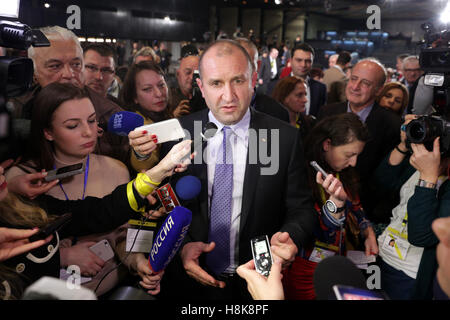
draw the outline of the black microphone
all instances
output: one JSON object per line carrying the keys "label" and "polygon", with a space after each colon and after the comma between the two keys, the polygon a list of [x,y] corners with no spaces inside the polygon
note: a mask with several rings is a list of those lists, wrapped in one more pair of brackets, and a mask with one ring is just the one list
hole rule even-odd
{"label": "black microphone", "polygon": [[[195,152],[196,151],[200,151],[203,144],[205,142],[212,138],[216,133],[218,129],[216,124],[212,122],[209,122],[205,124],[205,125],[201,134],[200,132],[200,136],[194,137],[194,138],[191,143],[191,154]],[[183,160],[191,156],[189,153]]]}
{"label": "black microphone", "polygon": [[333,285],[342,285],[354,287],[356,288],[367,289],[365,277],[352,261],[342,256],[332,256],[321,261],[317,266],[315,270],[313,280],[314,288],[317,300],[335,300],[333,290]]}

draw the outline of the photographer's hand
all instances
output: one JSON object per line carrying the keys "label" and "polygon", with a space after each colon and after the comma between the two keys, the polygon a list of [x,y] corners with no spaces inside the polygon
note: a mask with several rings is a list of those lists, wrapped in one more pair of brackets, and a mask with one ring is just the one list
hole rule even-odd
{"label": "photographer's hand", "polygon": [[189,114],[191,112],[191,108],[189,104],[189,100],[181,100],[177,107],[174,109],[173,114],[174,117],[177,118],[181,117],[181,116]]}
{"label": "photographer's hand", "polygon": [[440,148],[439,142],[441,137],[437,137],[434,141],[433,146],[433,151],[429,152],[423,144],[411,144],[413,152],[412,156],[410,158],[410,164],[416,169],[420,172],[420,179],[424,180],[431,183],[436,184],[440,173],[440,165],[441,161]]}
{"label": "photographer's hand", "polygon": [[400,132],[401,140],[400,144],[395,147],[392,151],[389,158],[389,164],[393,166],[400,164],[408,153],[408,150],[406,146],[406,127],[408,123],[417,118],[417,115],[412,114],[408,114],[405,116],[405,120],[401,127]]}

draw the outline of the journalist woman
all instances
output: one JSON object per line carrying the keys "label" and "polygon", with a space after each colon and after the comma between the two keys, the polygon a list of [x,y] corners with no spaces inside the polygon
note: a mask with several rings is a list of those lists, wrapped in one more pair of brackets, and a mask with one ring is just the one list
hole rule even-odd
{"label": "journalist woman", "polygon": [[433,145],[413,144],[407,149],[407,136],[405,130],[407,124],[411,121],[415,121],[415,115],[406,115],[405,122],[401,130],[401,141],[384,160],[377,169],[376,174],[378,186],[400,193],[400,202],[392,211],[391,221],[384,231],[378,238],[381,261],[381,287],[393,300],[424,299],[432,299],[437,267],[436,254],[436,247],[439,241],[432,229],[432,223],[437,218],[450,216],[449,150],[442,149],[440,144],[442,137],[432,137]]}
{"label": "journalist woman", "polygon": [[[145,197],[151,193],[165,178],[170,176],[175,172],[181,172],[186,169],[187,163],[180,160],[190,152],[190,141],[186,140],[174,146],[167,156],[160,161],[157,165],[143,173],[139,173],[135,179],[126,184],[120,185],[110,194],[102,198],[87,197],[83,200],[59,200],[47,195],[42,195],[36,198],[36,203],[31,203],[12,193],[8,193],[7,185],[3,174],[4,169],[0,166],[0,227],[26,229],[43,228],[57,217],[66,213],[72,213],[72,219],[64,229],[65,235],[82,235],[108,231],[121,225],[133,217],[138,219],[145,213],[148,203]],[[26,253],[15,256],[0,263],[0,297],[4,299],[20,298],[24,289],[33,282],[43,276],[59,277],[60,263],[58,245],[59,235],[56,231],[45,245]],[[46,173],[36,173],[34,178],[43,178]],[[18,183],[18,187],[27,185],[24,183]],[[21,176],[15,178],[20,180]]]}

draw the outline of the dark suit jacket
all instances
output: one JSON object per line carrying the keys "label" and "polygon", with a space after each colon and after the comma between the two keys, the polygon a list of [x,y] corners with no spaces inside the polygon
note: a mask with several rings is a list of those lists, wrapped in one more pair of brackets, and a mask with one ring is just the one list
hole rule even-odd
{"label": "dark suit jacket", "polygon": [[327,89],[325,84],[322,83],[311,78],[309,78],[308,81],[308,85],[310,89],[310,95],[308,98],[310,101],[310,110],[309,114],[314,116],[317,117],[319,110],[322,106],[326,104],[327,93]]}
{"label": "dark suit jacket", "polygon": [[[255,129],[258,136],[258,149],[261,144],[266,144],[270,150],[272,140],[270,132],[262,137],[258,129],[278,129],[279,135],[279,141],[274,141],[275,145],[279,147],[279,161],[278,171],[272,175],[261,175],[261,168],[270,167],[270,164],[264,165],[258,160],[256,164],[249,164],[251,145],[249,138],[249,151],[245,173],[239,235],[239,258],[237,263],[241,264],[246,262],[252,258],[250,239],[260,235],[268,235],[269,239],[275,233],[279,231],[287,231],[298,247],[304,246],[312,240],[313,232],[317,222],[310,191],[307,183],[304,156],[299,131],[288,124],[251,109],[251,115],[250,128]],[[185,240],[187,242],[197,241],[208,242],[209,219],[208,196],[207,166],[203,160],[201,164],[191,164],[184,174],[198,176],[202,185],[200,195],[194,200],[183,204],[193,212],[191,225]],[[194,139],[194,121],[202,121],[202,128],[208,121],[208,109],[180,118],[183,128],[189,131]],[[161,158],[168,152],[174,143],[163,144],[161,152]],[[277,153],[277,149],[267,151],[267,155]]]}
{"label": "dark suit jacket", "polygon": [[[263,79],[263,84],[268,84],[270,81],[272,77],[270,61],[270,57],[268,55],[266,58],[262,58],[260,68],[258,72],[258,79]],[[279,58],[276,59],[277,65],[277,74],[275,78],[273,79],[278,79],[281,72],[281,63]]]}
{"label": "dark suit jacket", "polygon": [[[366,212],[368,212],[369,218],[377,222],[377,219],[384,219],[380,217],[374,211],[378,201],[380,190],[374,190],[373,173],[386,155],[400,142],[400,132],[401,120],[399,116],[392,112],[381,107],[375,103],[372,110],[365,121],[370,135],[370,139],[366,144],[362,152],[358,157],[356,169],[358,170],[361,181],[361,191],[360,196],[362,204]],[[318,121],[328,116],[339,114],[347,112],[347,100],[346,102],[327,105],[322,107],[318,115]],[[386,210],[384,208],[379,210]]]}
{"label": "dark suit jacket", "polygon": [[290,119],[289,118],[289,114],[285,107],[277,101],[269,96],[265,94],[260,93],[256,93],[255,97],[252,101],[252,106],[258,111],[272,116],[288,123],[289,123]]}

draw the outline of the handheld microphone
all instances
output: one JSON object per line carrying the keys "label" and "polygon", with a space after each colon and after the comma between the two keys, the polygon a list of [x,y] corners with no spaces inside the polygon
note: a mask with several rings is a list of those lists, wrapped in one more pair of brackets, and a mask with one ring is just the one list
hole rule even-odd
{"label": "handheld microphone", "polygon": [[200,180],[196,177],[191,175],[187,175],[179,179],[175,187],[176,193],[174,191],[170,183],[165,184],[156,190],[157,195],[160,202],[165,208],[166,212],[170,213],[175,207],[180,206],[180,202],[178,199],[177,194],[181,200],[190,200],[196,197],[200,193],[201,185]]}
{"label": "handheld microphone", "polygon": [[128,136],[129,132],[133,130],[138,127],[143,126],[144,122],[144,118],[138,114],[133,112],[125,111],[121,111],[116,113],[115,113],[109,118],[107,130],[109,132],[111,132],[121,136]]}
{"label": "handheld microphone", "polygon": [[199,149],[203,142],[208,140],[213,137],[216,133],[218,129],[216,124],[212,122],[208,122],[204,127],[202,132],[199,137],[194,138],[191,144],[191,153]]}
{"label": "handheld microphone", "polygon": [[175,255],[180,247],[189,228],[192,218],[192,212],[186,208],[181,206],[176,206],[168,216],[156,236],[149,257],[150,266],[153,272],[158,273],[166,267]]}
{"label": "handheld microphone", "polygon": [[331,256],[321,261],[316,267],[313,278],[314,288],[317,300],[326,300],[333,299],[334,295],[332,286],[336,285],[344,285],[363,289],[367,289],[365,277],[360,270],[356,267],[352,261],[342,256]]}
{"label": "handheld microphone", "polygon": [[[195,151],[200,151],[203,143],[211,138],[216,134],[217,130],[218,130],[217,125],[212,122],[208,122],[205,126],[204,125],[203,132],[199,134],[201,135],[194,138],[191,143],[191,154],[195,152]],[[190,158],[190,154],[188,154],[181,160],[183,161],[189,158]],[[197,152],[196,158],[198,156],[199,152]]]}

